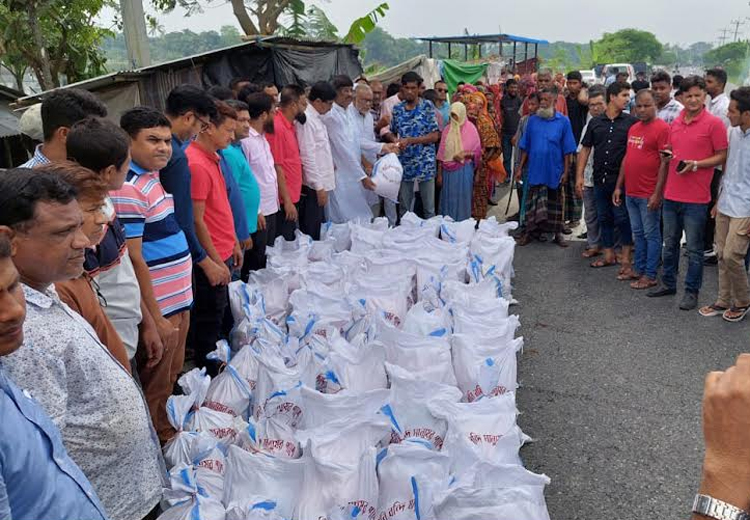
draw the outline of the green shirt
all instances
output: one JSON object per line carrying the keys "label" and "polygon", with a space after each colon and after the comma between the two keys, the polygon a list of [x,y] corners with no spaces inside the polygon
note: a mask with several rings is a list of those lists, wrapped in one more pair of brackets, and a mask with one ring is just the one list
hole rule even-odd
{"label": "green shirt", "polygon": [[224,156],[230,167],[233,175],[238,183],[247,214],[247,219],[248,229],[251,234],[257,232],[257,224],[260,202],[260,190],[256,179],[239,143],[233,143],[223,151]]}

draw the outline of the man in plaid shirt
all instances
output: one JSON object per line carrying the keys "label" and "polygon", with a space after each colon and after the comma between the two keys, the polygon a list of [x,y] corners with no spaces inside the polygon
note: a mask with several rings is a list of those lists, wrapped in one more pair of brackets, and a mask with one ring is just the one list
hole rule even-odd
{"label": "man in plaid shirt", "polygon": [[657,117],[662,120],[671,125],[683,109],[683,105],[678,101],[672,98],[671,93],[671,89],[672,85],[670,76],[667,72],[662,70],[654,73],[651,78],[651,86],[657,106]]}

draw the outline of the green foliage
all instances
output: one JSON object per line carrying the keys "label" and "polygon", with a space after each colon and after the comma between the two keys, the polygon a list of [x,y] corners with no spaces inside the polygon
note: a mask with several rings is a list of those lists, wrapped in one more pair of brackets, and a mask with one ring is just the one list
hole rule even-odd
{"label": "green foliage", "polygon": [[330,20],[322,9],[313,5],[307,9],[306,20],[306,31],[304,37],[320,41],[339,41],[338,29]]}
{"label": "green foliage", "polygon": [[60,85],[64,76],[69,83],[100,75],[105,71],[106,58],[99,46],[105,38],[112,35],[110,30],[96,25],[97,16],[106,7],[115,7],[115,0],[0,0],[0,63],[15,74],[20,72],[25,64],[32,70],[42,88],[49,89]]}
{"label": "green foliage", "polygon": [[368,34],[374,30],[379,19],[384,17],[389,7],[388,3],[382,3],[364,16],[357,19],[352,23],[347,34],[343,39],[343,42],[357,44],[361,43]]}
{"label": "green foliage", "polygon": [[360,47],[364,52],[364,57],[365,67],[377,66],[384,67],[390,67],[419,55],[427,53],[427,45],[424,43],[405,38],[395,38],[383,29],[379,27],[375,27],[372,32],[368,34],[360,45]]}
{"label": "green foliage", "polygon": [[706,67],[712,67],[719,66],[724,68],[729,76],[735,80],[741,79],[742,75],[747,73],[748,42],[743,41],[741,42],[734,42],[711,50],[706,53],[703,58]]}
{"label": "green foliage", "polygon": [[663,46],[652,33],[635,29],[624,29],[613,33],[605,33],[603,37],[594,44],[594,54],[593,58],[596,63],[605,63],[624,62],[628,63],[639,62],[652,62],[658,59],[662,54]]}

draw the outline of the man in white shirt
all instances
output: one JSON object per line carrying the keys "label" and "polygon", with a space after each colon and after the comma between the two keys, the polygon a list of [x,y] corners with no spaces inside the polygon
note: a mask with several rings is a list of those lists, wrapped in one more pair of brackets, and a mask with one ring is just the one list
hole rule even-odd
{"label": "man in white shirt", "polygon": [[[731,126],[728,114],[730,100],[725,91],[727,79],[727,72],[722,69],[715,68],[707,71],[705,77],[707,92],[709,96],[706,102],[706,108],[713,115],[720,119],[728,130]],[[704,234],[704,263],[711,265],[716,265],[718,261],[714,248],[715,228],[715,222],[714,218],[707,218]],[[711,186],[711,202],[709,207],[713,207],[717,200],[723,170],[720,166],[715,168]]]}
{"label": "man in white shirt", "polygon": [[[373,117],[371,111],[373,99],[373,92],[367,84],[358,84],[355,88],[354,101],[347,109],[355,124],[355,129],[359,137],[362,154],[362,164],[366,174],[372,176],[372,168],[379,155],[384,155],[388,153],[395,153],[399,150],[395,143],[382,143],[375,140]],[[381,216],[381,203],[385,203],[385,213],[391,225],[395,226],[397,217],[396,204],[392,201],[384,199],[371,191],[367,191],[366,195],[374,216]]]}
{"label": "man in white shirt", "polygon": [[258,232],[253,238],[253,247],[246,252],[242,268],[242,279],[246,281],[250,270],[258,270],[266,267],[266,248],[276,235],[276,215],[279,211],[278,182],[274,159],[269,144],[264,135],[266,131],[273,131],[274,111],[274,99],[263,91],[247,96],[248,111],[250,118],[250,128],[248,137],[241,141],[242,149],[256,178],[260,191],[260,213],[258,219]]}
{"label": "man in white shirt", "polygon": [[337,93],[332,85],[326,82],[318,82],[312,86],[308,95],[308,103],[305,111],[306,119],[305,123],[295,122],[296,131],[302,165],[302,188],[299,209],[299,226],[301,231],[319,241],[321,226],[325,219],[325,207],[328,201],[328,193],[336,188],[333,158],[327,129],[322,119],[332,108]]}
{"label": "man in white shirt", "polygon": [[326,209],[327,220],[336,223],[358,220],[371,220],[372,214],[365,193],[365,188],[372,189],[373,183],[365,173],[361,161],[361,148],[353,120],[347,110],[353,99],[353,83],[348,76],[336,76],[333,80],[333,86],[336,91],[336,96],[333,107],[323,118],[329,137],[335,170],[336,185],[334,190],[329,193],[329,200]]}

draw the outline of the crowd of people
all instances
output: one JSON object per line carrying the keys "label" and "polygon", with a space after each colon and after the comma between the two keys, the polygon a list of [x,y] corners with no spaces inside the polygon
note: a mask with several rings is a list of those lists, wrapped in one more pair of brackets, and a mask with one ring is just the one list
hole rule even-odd
{"label": "crowd of people", "polygon": [[[742,87],[725,96],[726,73],[713,68],[704,77],[685,77],[673,97],[670,75],[659,71],[633,95],[631,86],[620,76],[605,87],[584,85],[578,71],[563,77],[543,69],[530,80],[510,77],[501,85],[460,85],[449,103],[447,83],[439,81],[429,90],[413,71],[385,89],[381,82],[339,76],[309,86],[257,84],[243,78],[205,90],[193,85],[176,86],[164,101],[164,110],[139,105],[122,113],[117,124],[108,119],[107,107],[92,93],[72,88],[55,90],[23,115],[21,125],[33,153],[26,164],[0,173],[0,379],[3,418],[0,439],[0,518],[134,519],[155,517],[166,476],[160,447],[174,436],[165,405],[185,364],[186,352],[215,375],[219,367],[207,356],[232,327],[227,284],[266,266],[266,249],[279,237],[292,241],[297,230],[319,240],[321,225],[386,216],[393,226],[407,210],[429,219],[437,213],[460,220],[485,218],[499,183],[514,180],[520,203],[518,244],[551,239],[562,248],[568,245],[564,237],[584,219],[592,268],[620,264],[618,278],[653,296],[674,295],[683,231],[689,260],[681,309],[695,309],[707,250],[714,251],[719,265],[720,295],[699,313],[739,322],[750,306],[745,260],[750,240],[750,177],[744,155],[750,123],[750,88]],[[379,157],[396,153],[404,171],[397,202],[377,196],[372,178]]]}

